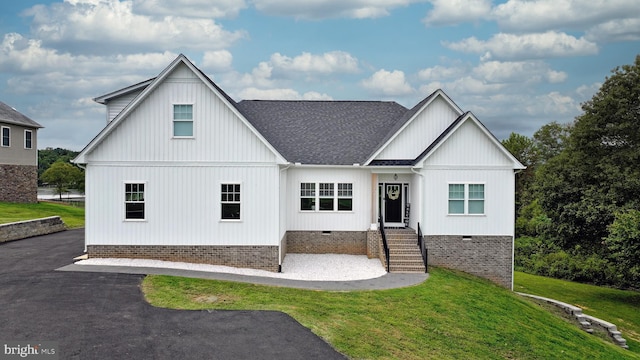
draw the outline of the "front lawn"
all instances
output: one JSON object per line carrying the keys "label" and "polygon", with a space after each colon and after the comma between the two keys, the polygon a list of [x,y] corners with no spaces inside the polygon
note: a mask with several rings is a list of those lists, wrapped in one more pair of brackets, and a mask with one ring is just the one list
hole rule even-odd
{"label": "front lawn", "polygon": [[52,216],[60,216],[68,228],[79,228],[84,227],[85,221],[85,212],[83,208],[74,207],[69,205],[46,202],[42,202],[31,204],[12,203],[0,202],[0,224],[47,217]]}
{"label": "front lawn", "polygon": [[432,267],[429,280],[420,285],[406,288],[380,291],[336,292],[302,290],[228,282],[154,275],[146,277],[142,286],[147,300],[154,306],[181,309],[277,310],[287,313],[327,341],[339,351],[354,359],[555,359],[580,359],[591,358],[614,359],[640,359],[640,355],[620,348],[607,341],[590,335],[532,302],[482,279],[458,272]]}

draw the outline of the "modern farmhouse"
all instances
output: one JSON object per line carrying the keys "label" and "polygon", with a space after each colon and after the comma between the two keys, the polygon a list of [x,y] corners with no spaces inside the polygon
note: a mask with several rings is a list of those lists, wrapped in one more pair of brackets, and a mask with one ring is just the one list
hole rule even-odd
{"label": "modern farmhouse", "polygon": [[37,143],[37,132],[42,126],[5,103],[0,102],[0,130],[1,134],[0,145],[0,201],[9,202],[32,203],[37,202],[37,166],[38,162]]}
{"label": "modern farmhouse", "polygon": [[[278,271],[287,253],[333,253],[366,254],[387,261],[379,227],[380,218],[386,231],[410,233],[410,243],[421,256],[416,240],[419,228],[428,252],[428,264],[452,267],[490,279],[506,287],[512,288],[515,172],[524,168],[470,112],[464,112],[440,89],[409,109],[391,101],[274,101],[244,100],[237,103],[182,54],[156,77],[94,99],[107,108],[107,125],[73,161],[86,167],[86,251],[90,257],[128,257],[218,264]],[[389,257],[390,271],[403,271],[404,254],[412,251],[399,248]]]}

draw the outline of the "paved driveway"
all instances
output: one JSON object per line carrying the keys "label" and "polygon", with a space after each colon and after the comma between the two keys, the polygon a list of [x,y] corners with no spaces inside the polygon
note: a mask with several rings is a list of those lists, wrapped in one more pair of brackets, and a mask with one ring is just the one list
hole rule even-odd
{"label": "paved driveway", "polygon": [[0,244],[0,341],[58,341],[60,359],[344,359],[343,355],[284,313],[264,311],[183,311],[155,308],[145,302],[139,289],[143,276],[109,273],[58,272],[53,270],[71,262],[72,258],[83,253],[83,230],[73,230],[9,243]]}

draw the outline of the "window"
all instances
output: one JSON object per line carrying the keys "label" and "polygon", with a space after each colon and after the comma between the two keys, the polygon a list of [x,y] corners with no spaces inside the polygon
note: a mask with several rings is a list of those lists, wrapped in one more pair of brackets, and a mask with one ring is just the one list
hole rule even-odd
{"label": "window", "polygon": [[484,184],[449,184],[448,207],[448,214],[484,214]]}
{"label": "window", "polygon": [[334,211],[334,183],[319,183],[319,211]]}
{"label": "window", "polygon": [[221,184],[221,219],[228,220],[240,220],[241,198],[240,196],[241,192],[241,188],[240,184]]}
{"label": "window", "polygon": [[145,200],[144,198],[145,184],[141,183],[125,183],[125,220],[145,220]]}
{"label": "window", "polygon": [[10,145],[10,128],[8,127],[3,127],[1,128],[2,132],[2,146],[5,147],[9,147]]}
{"label": "window", "polygon": [[352,211],[352,196],[353,195],[352,188],[352,183],[338,183],[338,211]]}
{"label": "window", "polygon": [[300,200],[301,207],[300,205],[300,210],[311,210],[311,211],[315,210],[315,200],[316,196],[315,183],[301,183],[300,193],[300,197],[301,201]]}
{"label": "window", "polygon": [[32,149],[32,131],[30,130],[25,130],[24,136],[25,134],[24,141],[24,148],[27,149]]}
{"label": "window", "polygon": [[179,104],[181,105],[174,105],[173,110],[173,137],[193,137],[193,105]]}
{"label": "window", "polygon": [[352,211],[353,191],[353,184],[349,183],[300,183],[300,210],[303,211]]}

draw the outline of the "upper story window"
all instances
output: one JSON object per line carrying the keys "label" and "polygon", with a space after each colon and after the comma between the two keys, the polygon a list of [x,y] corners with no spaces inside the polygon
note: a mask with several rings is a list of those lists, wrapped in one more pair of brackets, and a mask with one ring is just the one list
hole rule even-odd
{"label": "upper story window", "polygon": [[484,202],[485,198],[484,189],[484,184],[462,183],[458,183],[454,184],[449,184],[448,205],[448,214],[458,214],[462,215],[467,214],[476,215],[480,215],[484,214]]}
{"label": "upper story window", "polygon": [[145,220],[145,183],[125,183],[125,220]]}
{"label": "upper story window", "polygon": [[221,184],[221,219],[226,220],[240,220],[241,212],[241,184],[226,184]]}
{"label": "upper story window", "polygon": [[325,212],[334,211],[352,211],[353,191],[353,183],[300,183],[300,211],[321,211]]}
{"label": "upper story window", "polygon": [[4,127],[4,125],[1,129],[2,135],[2,139],[1,146],[4,147],[9,147],[10,145],[10,128],[8,127]]}
{"label": "upper story window", "polygon": [[173,107],[173,137],[193,137],[193,105],[189,104],[175,104]]}
{"label": "upper story window", "polygon": [[24,135],[24,148],[27,149],[32,149],[32,131],[30,130],[25,130]]}

